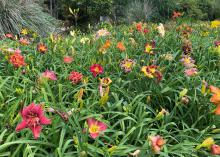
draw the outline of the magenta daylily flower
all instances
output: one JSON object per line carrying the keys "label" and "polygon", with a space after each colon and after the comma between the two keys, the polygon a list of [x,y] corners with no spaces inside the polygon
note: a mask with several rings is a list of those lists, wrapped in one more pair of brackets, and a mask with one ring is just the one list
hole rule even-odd
{"label": "magenta daylily flower", "polygon": [[88,118],[87,120],[87,124],[89,128],[89,132],[91,137],[92,138],[94,139],[98,137],[101,132],[106,130],[107,129],[107,125],[104,123],[93,118]]}
{"label": "magenta daylily flower", "polygon": [[47,118],[44,116],[44,112],[41,105],[38,105],[34,103],[32,103],[26,107],[22,109],[21,113],[20,113],[23,119],[21,123],[17,125],[16,130],[18,132],[26,128],[32,129],[31,130],[33,134],[35,139],[39,138],[42,129],[42,125],[47,125],[51,124],[51,120]]}
{"label": "magenta daylily flower", "polygon": [[55,80],[53,81],[57,80],[57,79],[56,75],[54,71],[46,70],[46,71],[42,73],[42,77],[50,80]]}

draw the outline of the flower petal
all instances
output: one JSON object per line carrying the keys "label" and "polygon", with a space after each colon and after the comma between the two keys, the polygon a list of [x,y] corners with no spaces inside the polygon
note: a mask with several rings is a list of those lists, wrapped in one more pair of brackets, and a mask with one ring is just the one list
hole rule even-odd
{"label": "flower petal", "polygon": [[94,139],[98,137],[99,133],[90,133],[90,136]]}
{"label": "flower petal", "polygon": [[51,120],[44,116],[43,116],[41,117],[40,118],[40,124],[45,125],[51,124]]}
{"label": "flower petal", "polygon": [[220,89],[216,87],[212,86],[210,86],[210,88],[211,92],[215,94],[219,94],[220,93]]}
{"label": "flower petal", "polygon": [[27,126],[27,124],[25,120],[24,120],[19,124],[17,125],[16,130],[17,132],[21,130],[26,128]]}
{"label": "flower petal", "polygon": [[42,128],[40,125],[38,125],[34,127],[29,128],[31,129],[35,139],[38,139],[40,135]]}
{"label": "flower petal", "polygon": [[90,127],[98,122],[93,118],[88,118],[87,121],[88,126]]}

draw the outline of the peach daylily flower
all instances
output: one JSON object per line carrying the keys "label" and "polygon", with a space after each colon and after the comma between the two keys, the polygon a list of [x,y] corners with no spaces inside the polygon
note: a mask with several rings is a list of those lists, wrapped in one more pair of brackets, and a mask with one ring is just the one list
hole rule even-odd
{"label": "peach daylily flower", "polygon": [[156,154],[160,153],[160,149],[161,150],[163,146],[166,142],[161,136],[157,135],[157,136],[150,137],[151,146],[154,153]]}

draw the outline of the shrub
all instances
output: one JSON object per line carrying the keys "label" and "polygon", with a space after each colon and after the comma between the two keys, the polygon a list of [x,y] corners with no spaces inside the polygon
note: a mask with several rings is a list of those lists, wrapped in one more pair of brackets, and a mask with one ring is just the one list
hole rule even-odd
{"label": "shrub", "polygon": [[55,30],[55,20],[48,14],[42,11],[42,9],[37,3],[32,0],[19,0],[21,1],[15,0],[0,0],[0,19],[1,17],[0,24],[0,33],[3,34],[11,32],[9,33],[19,34],[21,28],[27,28],[37,32],[43,35],[47,34],[47,33]]}

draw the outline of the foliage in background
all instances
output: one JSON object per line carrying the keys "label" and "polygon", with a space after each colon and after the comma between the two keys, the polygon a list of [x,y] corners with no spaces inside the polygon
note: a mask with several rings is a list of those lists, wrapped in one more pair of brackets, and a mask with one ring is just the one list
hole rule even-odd
{"label": "foliage in background", "polygon": [[41,35],[45,35],[49,32],[53,32],[56,28],[56,24],[55,19],[54,19],[48,14],[42,11],[42,9],[38,4],[33,1],[35,0],[0,0],[0,34],[4,34],[9,33],[19,34],[21,29],[23,28],[27,28],[37,32]]}

